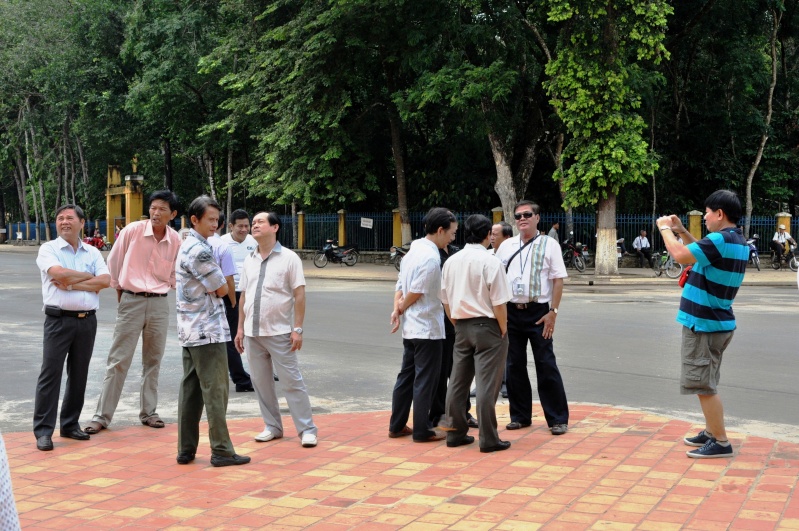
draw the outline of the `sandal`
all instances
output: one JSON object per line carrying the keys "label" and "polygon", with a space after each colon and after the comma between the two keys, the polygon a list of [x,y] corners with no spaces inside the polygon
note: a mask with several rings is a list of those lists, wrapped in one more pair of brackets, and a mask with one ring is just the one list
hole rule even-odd
{"label": "sandal", "polygon": [[83,431],[88,434],[93,435],[97,434],[103,430],[107,428],[97,421],[92,421],[85,427],[84,427]]}
{"label": "sandal", "polygon": [[156,417],[150,417],[145,420],[141,423],[152,428],[164,428],[165,426],[164,422],[160,418]]}

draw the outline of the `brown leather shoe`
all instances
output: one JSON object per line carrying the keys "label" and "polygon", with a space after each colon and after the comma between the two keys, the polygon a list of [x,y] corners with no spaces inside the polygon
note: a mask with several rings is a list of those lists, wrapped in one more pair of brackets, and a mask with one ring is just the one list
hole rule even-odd
{"label": "brown leather shoe", "polygon": [[406,425],[406,426],[402,428],[399,432],[393,432],[389,431],[388,436],[390,438],[398,438],[407,436],[412,435],[413,431],[410,427]]}
{"label": "brown leather shoe", "polygon": [[426,442],[433,442],[440,441],[446,439],[446,435],[440,434],[434,434],[426,438],[420,439],[413,438],[413,442],[423,443]]}

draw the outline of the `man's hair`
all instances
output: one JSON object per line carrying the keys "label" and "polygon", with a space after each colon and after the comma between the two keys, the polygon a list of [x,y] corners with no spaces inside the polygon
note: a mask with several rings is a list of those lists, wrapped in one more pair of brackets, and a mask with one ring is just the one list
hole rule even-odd
{"label": "man's hair", "polygon": [[[213,199],[206,195],[201,195],[193,200],[189,206],[187,211],[190,221],[193,215],[198,221],[202,219],[209,207],[215,208],[221,212],[221,206]],[[194,226],[193,221],[191,226]]]}
{"label": "man's hair", "polygon": [[179,210],[179,203],[178,198],[175,193],[169,190],[157,190],[159,191],[152,192],[148,200],[148,204],[152,204],[153,200],[162,200],[168,203],[170,208],[170,212]]}
{"label": "man's hair", "polygon": [[279,233],[282,225],[279,216],[275,213],[271,211],[258,211],[253,217],[263,213],[267,215],[267,220],[270,226],[278,225],[278,229],[276,233],[276,237]]}
{"label": "man's hair", "polygon": [[558,221],[556,221],[552,223],[553,228],[555,225],[559,225],[560,222]]}
{"label": "man's hair", "polygon": [[448,231],[452,223],[458,223],[453,213],[446,208],[438,207],[432,207],[425,216],[423,221],[424,223],[425,233],[429,235],[437,233],[438,229],[441,228]]}
{"label": "man's hair", "polygon": [[530,206],[533,214],[538,215],[540,212],[540,206],[534,202],[530,200],[520,200],[514,207],[514,212],[523,206]]}
{"label": "man's hair", "polygon": [[475,214],[467,218],[464,224],[465,243],[474,244],[482,243],[490,234],[493,225],[485,215]]}
{"label": "man's hair", "polygon": [[83,210],[79,206],[72,204],[66,204],[57,209],[55,215],[56,219],[62,211],[70,209],[74,210],[76,214],[80,220],[85,220],[85,216]]}
{"label": "man's hair", "polygon": [[722,210],[724,214],[730,222],[737,223],[742,215],[742,209],[740,201],[737,195],[733,192],[729,190],[717,190],[707,197],[704,203],[705,208],[713,210]]}
{"label": "man's hair", "polygon": [[501,226],[502,234],[504,238],[509,238],[513,236],[513,227],[508,222],[504,221],[500,221],[498,224]]}
{"label": "man's hair", "polygon": [[239,219],[247,219],[249,222],[249,215],[245,210],[241,209],[236,209],[231,214],[229,224],[235,225]]}

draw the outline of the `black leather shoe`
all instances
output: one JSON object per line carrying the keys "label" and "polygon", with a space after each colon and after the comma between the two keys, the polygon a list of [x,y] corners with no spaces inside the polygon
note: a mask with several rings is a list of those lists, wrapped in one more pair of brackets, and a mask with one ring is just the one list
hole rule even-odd
{"label": "black leather shoe", "polygon": [[61,429],[60,436],[63,438],[68,438],[78,440],[90,440],[90,435],[78,428],[74,429],[65,431]]}
{"label": "black leather shoe", "polygon": [[37,449],[41,451],[50,451],[54,448],[51,436],[45,436],[37,437]]}
{"label": "black leather shoe", "polygon": [[224,456],[213,454],[210,461],[212,466],[217,467],[221,467],[239,465],[243,465],[251,462],[251,458],[248,456],[242,456],[235,454],[231,456]]}
{"label": "black leather shoe", "polygon": [[179,453],[176,460],[178,464],[179,464],[183,465],[188,464],[194,460],[195,458],[195,454],[193,453]]}
{"label": "black leather shoe", "polygon": [[498,444],[494,446],[486,447],[481,447],[480,450],[481,453],[487,453],[506,450],[511,447],[511,443],[508,441],[502,441],[500,440]]}
{"label": "black leather shoe", "polygon": [[459,440],[455,441],[447,441],[447,447],[458,447],[464,445],[472,444],[476,438],[467,435]]}
{"label": "black leather shoe", "polygon": [[478,420],[473,417],[469,417],[467,420],[467,426],[471,428],[479,428]]}
{"label": "black leather shoe", "polygon": [[506,429],[509,430],[517,430],[523,428],[530,427],[532,423],[524,423],[516,421],[513,421],[506,425]]}
{"label": "black leather shoe", "polygon": [[248,386],[236,386],[236,392],[240,393],[245,392],[254,392],[254,389],[252,385]]}

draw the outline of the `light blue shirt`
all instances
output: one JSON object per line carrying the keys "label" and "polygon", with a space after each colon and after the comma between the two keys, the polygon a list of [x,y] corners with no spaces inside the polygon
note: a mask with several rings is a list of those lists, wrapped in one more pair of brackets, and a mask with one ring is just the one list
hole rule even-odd
{"label": "light blue shirt", "polygon": [[441,288],[441,260],[438,248],[433,242],[424,237],[413,242],[407,255],[403,258],[395,291],[402,291],[404,297],[411,293],[421,294],[420,298],[412,305],[405,310],[401,317],[403,339],[444,339],[445,335],[444,322],[444,310],[439,296]]}
{"label": "light blue shirt", "polygon": [[40,247],[36,262],[41,274],[42,286],[42,291],[44,306],[53,306],[70,311],[82,311],[95,310],[99,308],[99,296],[98,292],[76,290],[68,291],[57,288],[52,282],[53,278],[48,272],[51,267],[58,266],[77,271],[91,274],[95,276],[110,274],[99,250],[92,246],[80,242],[76,251],[71,244],[59,236],[57,239],[45,243]]}
{"label": "light blue shirt", "polygon": [[234,275],[234,280],[237,292],[243,291],[240,288],[240,277],[245,258],[251,254],[257,247],[257,242],[251,235],[247,234],[243,242],[236,242],[230,233],[221,236],[221,240],[227,244],[228,248],[232,255],[236,271]]}

